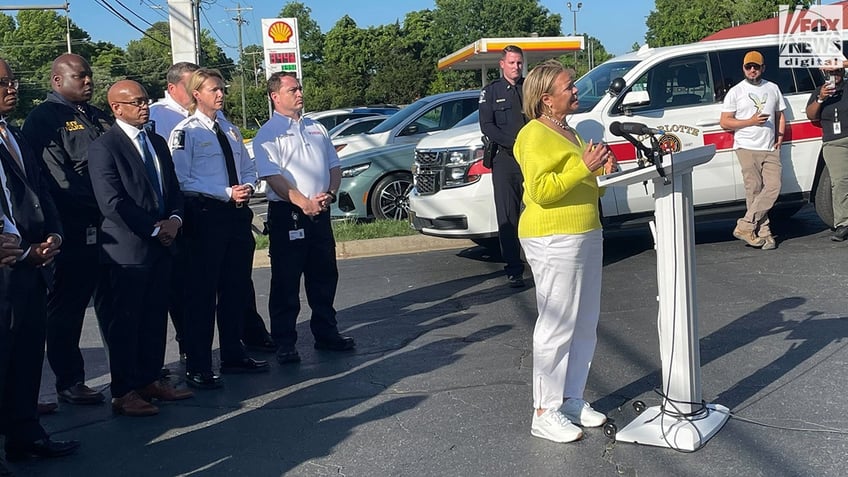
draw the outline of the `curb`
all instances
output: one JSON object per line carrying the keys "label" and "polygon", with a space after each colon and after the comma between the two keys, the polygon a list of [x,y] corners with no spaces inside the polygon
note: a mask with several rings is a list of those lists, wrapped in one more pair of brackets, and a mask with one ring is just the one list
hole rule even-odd
{"label": "curb", "polygon": [[[419,235],[336,242],[336,259],[345,259],[360,258],[431,251],[467,248],[477,246],[474,242],[464,239],[452,239]],[[255,250],[253,268],[265,268],[270,267],[270,260],[267,249]]]}

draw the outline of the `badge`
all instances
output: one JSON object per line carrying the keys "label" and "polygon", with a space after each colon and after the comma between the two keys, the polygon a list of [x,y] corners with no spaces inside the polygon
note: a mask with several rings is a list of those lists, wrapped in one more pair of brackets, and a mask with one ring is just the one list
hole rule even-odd
{"label": "badge", "polygon": [[91,226],[86,228],[86,245],[93,245],[97,243],[97,230],[95,226]]}
{"label": "badge", "polygon": [[175,130],[171,138],[171,150],[183,150],[185,147],[185,130]]}
{"label": "badge", "polygon": [[300,228],[302,229],[298,229],[289,231],[289,240],[291,241],[300,239],[304,239],[305,237],[304,229]]}
{"label": "badge", "polygon": [[841,134],[841,122],[834,122],[833,125],[833,133],[834,135],[838,135]]}

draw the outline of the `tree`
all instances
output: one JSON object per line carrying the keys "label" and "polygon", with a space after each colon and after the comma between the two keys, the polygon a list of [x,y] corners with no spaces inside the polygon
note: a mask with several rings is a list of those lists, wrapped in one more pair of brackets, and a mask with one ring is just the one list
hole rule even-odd
{"label": "tree", "polygon": [[[18,105],[13,117],[17,119],[23,118],[37,104],[43,100],[50,88],[50,71],[53,59],[67,52],[67,26],[65,17],[53,11],[21,10],[14,18],[0,13],[0,56],[8,62],[21,82]],[[93,44],[88,34],[71,21],[70,31],[72,51],[91,61],[92,57],[99,51],[97,45],[103,46],[112,44]],[[95,83],[95,95],[101,93],[104,87]]]}
{"label": "tree", "polygon": [[[534,33],[540,36],[557,36],[561,34],[560,24],[562,20],[560,15],[551,13],[536,0],[436,0],[436,8],[433,13],[430,41],[427,50],[427,56],[437,60],[481,38],[488,37],[527,37]],[[481,82],[480,71],[449,71],[439,73],[440,80],[451,90],[480,86]]]}
{"label": "tree", "polygon": [[[648,29],[646,33],[646,41],[651,47],[669,46],[695,42],[722,29],[732,26],[732,21],[744,24],[769,18],[779,10],[779,5],[787,3],[783,0],[692,0],[685,2],[670,0],[655,0],[656,9],[649,14],[646,23]],[[811,5],[811,0],[804,0],[797,3],[806,6]]]}

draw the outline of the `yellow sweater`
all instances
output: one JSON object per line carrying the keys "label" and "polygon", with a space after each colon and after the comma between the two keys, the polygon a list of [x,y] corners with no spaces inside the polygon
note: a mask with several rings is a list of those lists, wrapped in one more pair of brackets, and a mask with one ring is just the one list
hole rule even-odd
{"label": "yellow sweater", "polygon": [[601,192],[596,181],[596,175],[603,173],[603,168],[594,173],[588,169],[582,159],[585,142],[578,137],[580,145],[576,145],[537,120],[532,120],[519,131],[513,151],[524,177],[524,188],[523,201],[526,206],[519,219],[518,234],[521,238],[539,237],[560,234],[580,234],[601,228],[598,206],[598,202]]}

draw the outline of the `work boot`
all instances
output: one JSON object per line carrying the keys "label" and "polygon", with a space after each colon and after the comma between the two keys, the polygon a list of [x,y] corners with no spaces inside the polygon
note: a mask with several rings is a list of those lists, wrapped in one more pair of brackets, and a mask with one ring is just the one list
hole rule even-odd
{"label": "work boot", "polygon": [[761,237],[757,237],[753,231],[741,231],[738,226],[733,230],[733,236],[738,239],[744,241],[748,245],[754,247],[761,247],[766,244],[766,239]]}

